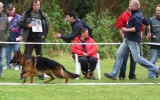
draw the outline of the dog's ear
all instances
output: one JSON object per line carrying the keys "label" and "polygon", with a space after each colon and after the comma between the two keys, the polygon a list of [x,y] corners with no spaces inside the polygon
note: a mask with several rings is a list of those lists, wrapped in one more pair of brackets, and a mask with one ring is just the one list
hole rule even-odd
{"label": "dog's ear", "polygon": [[19,53],[19,49],[16,53],[17,55]]}
{"label": "dog's ear", "polygon": [[20,48],[17,52],[18,55],[22,55],[20,50]]}

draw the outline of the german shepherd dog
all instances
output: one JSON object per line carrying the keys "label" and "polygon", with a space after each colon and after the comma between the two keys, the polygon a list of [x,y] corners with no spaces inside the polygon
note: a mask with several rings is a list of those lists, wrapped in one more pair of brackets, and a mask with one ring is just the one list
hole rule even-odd
{"label": "german shepherd dog", "polygon": [[45,74],[44,73],[50,77],[50,79],[43,82],[46,83],[47,83],[55,79],[54,76],[56,76],[56,77],[61,79],[63,78],[67,79],[65,81],[65,83],[68,83],[68,79],[74,79],[80,76],[76,74],[74,74],[66,70],[62,65],[55,61],[47,58],[38,56],[36,57],[28,55],[24,55],[20,53],[22,52],[19,50],[14,56],[12,60],[11,59],[10,63],[16,64],[16,63],[22,66],[23,68],[26,72],[27,73],[23,74],[23,83],[27,82],[26,81],[26,79],[29,75],[30,79],[30,83],[33,83],[33,79],[36,74],[41,75]]}

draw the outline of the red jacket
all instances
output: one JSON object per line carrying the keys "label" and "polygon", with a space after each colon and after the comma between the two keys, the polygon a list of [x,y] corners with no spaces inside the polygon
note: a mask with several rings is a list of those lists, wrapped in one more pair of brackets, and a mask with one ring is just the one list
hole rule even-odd
{"label": "red jacket", "polygon": [[[122,14],[121,14],[117,20],[116,24],[116,28],[119,29],[120,29],[126,26],[127,23],[131,15],[131,14],[128,10],[126,11]],[[142,32],[144,29],[144,25],[142,25],[141,30]]]}
{"label": "red jacket", "polygon": [[[86,49],[88,56],[93,56],[97,58],[97,54],[98,48],[97,44],[86,44]],[[83,44],[72,44],[71,49],[71,53],[73,54],[77,54],[79,56],[85,56],[83,55],[84,51],[82,45]],[[85,42],[88,43],[96,43],[92,38],[88,37]],[[73,43],[82,43],[80,39],[79,40],[79,36],[78,36],[74,39]]]}

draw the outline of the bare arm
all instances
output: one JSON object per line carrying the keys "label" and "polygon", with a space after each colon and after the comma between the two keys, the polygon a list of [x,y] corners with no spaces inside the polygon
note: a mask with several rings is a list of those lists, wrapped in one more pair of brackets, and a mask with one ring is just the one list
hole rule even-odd
{"label": "bare arm", "polygon": [[123,33],[128,32],[136,32],[136,31],[135,27],[131,28],[127,28],[123,27],[122,29],[121,27],[122,32],[125,32]]}
{"label": "bare arm", "polygon": [[141,31],[141,40],[143,36],[143,31]]}
{"label": "bare arm", "polygon": [[151,29],[149,24],[147,27],[146,25],[147,29],[147,37],[146,35],[147,41],[151,36]]}
{"label": "bare arm", "polygon": [[124,38],[124,34],[122,30],[120,28],[119,30],[120,35],[123,41]]}

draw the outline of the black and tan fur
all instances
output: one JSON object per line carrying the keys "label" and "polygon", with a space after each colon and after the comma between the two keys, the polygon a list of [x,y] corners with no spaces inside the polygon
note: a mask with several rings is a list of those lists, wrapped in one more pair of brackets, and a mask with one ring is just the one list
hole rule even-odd
{"label": "black and tan fur", "polygon": [[45,83],[47,83],[55,79],[54,76],[56,76],[56,77],[61,79],[64,78],[66,79],[65,83],[69,82],[68,81],[68,79],[74,79],[80,76],[76,74],[74,74],[66,70],[62,65],[55,61],[47,58],[38,56],[39,57],[37,57],[26,55],[21,54],[20,49],[14,56],[10,63],[17,63],[23,67],[23,68],[26,72],[27,73],[23,74],[23,83],[27,82],[26,81],[26,78],[29,77],[30,77],[30,83],[33,83],[33,79],[36,74],[40,75],[44,74],[44,73],[50,77],[50,79],[45,81]]}

